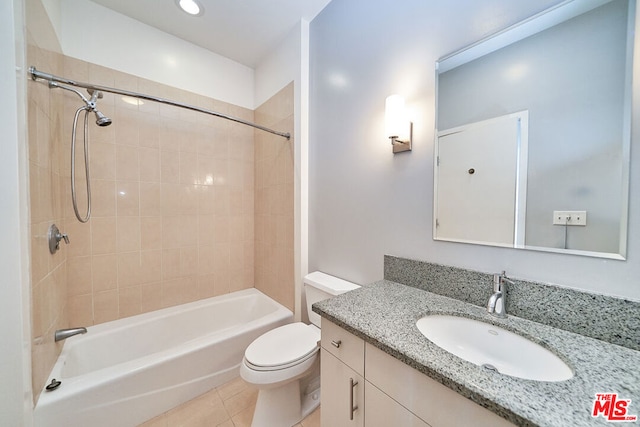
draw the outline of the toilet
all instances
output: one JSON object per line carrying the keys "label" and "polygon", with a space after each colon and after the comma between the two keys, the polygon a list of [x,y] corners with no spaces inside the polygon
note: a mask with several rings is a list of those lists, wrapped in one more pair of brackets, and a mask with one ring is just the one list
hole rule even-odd
{"label": "toilet", "polygon": [[266,332],[251,343],[246,350],[240,369],[241,378],[259,389],[253,420],[252,427],[289,427],[295,425],[315,409],[320,404],[320,377],[319,362],[320,316],[312,311],[312,304],[355,289],[360,286],[318,271],[308,274],[304,279],[306,305],[311,325],[300,322],[288,324]]}

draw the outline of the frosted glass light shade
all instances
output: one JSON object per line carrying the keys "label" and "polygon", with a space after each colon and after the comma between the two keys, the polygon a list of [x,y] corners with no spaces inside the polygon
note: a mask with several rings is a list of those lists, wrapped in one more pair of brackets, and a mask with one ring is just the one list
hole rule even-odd
{"label": "frosted glass light shade", "polygon": [[385,107],[385,122],[386,136],[390,138],[394,138],[400,141],[406,141],[410,139],[410,124],[406,114],[404,98],[399,95],[392,95],[386,98]]}

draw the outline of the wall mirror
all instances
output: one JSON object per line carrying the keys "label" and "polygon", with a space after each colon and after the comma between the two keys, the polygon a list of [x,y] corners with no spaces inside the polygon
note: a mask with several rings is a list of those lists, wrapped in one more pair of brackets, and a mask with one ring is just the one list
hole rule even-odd
{"label": "wall mirror", "polygon": [[443,58],[436,63],[437,85],[436,131],[434,177],[434,239],[620,259],[626,259],[630,140],[632,60],[635,17],[635,0],[571,0],[563,3],[488,38]]}

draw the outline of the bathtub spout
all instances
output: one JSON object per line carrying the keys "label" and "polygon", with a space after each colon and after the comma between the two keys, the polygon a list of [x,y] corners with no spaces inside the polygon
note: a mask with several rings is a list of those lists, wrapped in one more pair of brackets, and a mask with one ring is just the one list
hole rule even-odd
{"label": "bathtub spout", "polygon": [[87,332],[87,329],[84,327],[76,327],[78,328],[73,328],[56,330],[54,336],[55,341],[57,342],[78,334],[83,334]]}

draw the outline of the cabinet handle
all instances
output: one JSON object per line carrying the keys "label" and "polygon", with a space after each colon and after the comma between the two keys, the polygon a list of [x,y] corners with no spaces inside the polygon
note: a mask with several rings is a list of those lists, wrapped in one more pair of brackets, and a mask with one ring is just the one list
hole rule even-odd
{"label": "cabinet handle", "polygon": [[335,341],[336,340],[332,340],[331,343],[334,347],[339,348],[341,345],[341,340]]}
{"label": "cabinet handle", "polygon": [[358,385],[358,381],[354,381],[354,379],[350,377],[350,420],[354,420],[354,413],[358,408],[357,404],[354,407],[354,387]]}

